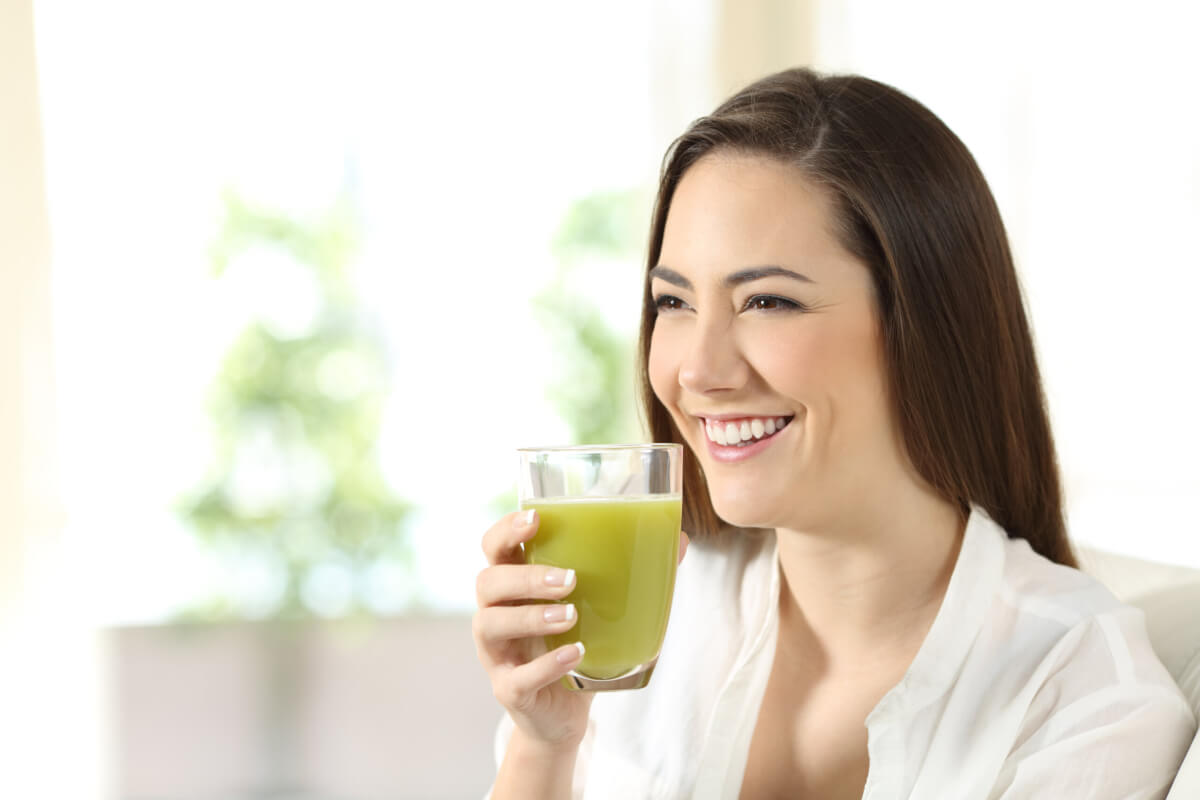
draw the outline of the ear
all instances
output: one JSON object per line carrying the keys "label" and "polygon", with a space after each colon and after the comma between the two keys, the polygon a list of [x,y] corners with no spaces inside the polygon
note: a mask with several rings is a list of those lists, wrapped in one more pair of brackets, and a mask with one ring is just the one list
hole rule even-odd
{"label": "ear", "polygon": [[678,557],[678,561],[681,563],[688,548],[690,539],[687,533],[681,530],[680,539],[680,543]]}

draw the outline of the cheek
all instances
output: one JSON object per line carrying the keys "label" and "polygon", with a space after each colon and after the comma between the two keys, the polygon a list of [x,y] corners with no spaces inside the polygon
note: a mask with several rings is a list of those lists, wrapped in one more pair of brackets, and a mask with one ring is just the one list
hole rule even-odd
{"label": "cheek", "polygon": [[890,410],[887,400],[887,377],[879,337],[874,324],[863,323],[843,326],[815,359],[813,368],[827,377],[828,395],[838,435],[843,438],[847,436],[859,446],[865,446],[866,440],[889,439],[892,425]]}
{"label": "cheek", "polygon": [[842,359],[840,375],[848,398],[854,400],[865,417],[885,426],[890,424],[887,399],[887,373],[879,331],[873,319],[848,327],[842,338]]}
{"label": "cheek", "polygon": [[814,388],[814,379],[821,375],[820,363],[821,353],[819,348],[806,341],[793,341],[771,348],[766,359],[759,359],[763,366],[760,371],[766,375],[779,376],[779,388],[789,395],[807,395]]}
{"label": "cheek", "polygon": [[885,376],[877,334],[872,324],[831,324],[819,326],[808,325],[791,336],[773,336],[769,347],[762,348],[758,364],[763,375],[772,376],[775,389],[801,402],[822,417],[832,415],[843,418],[850,414],[856,418],[875,417],[885,406]]}
{"label": "cheek", "polygon": [[829,350],[829,345],[824,342],[825,336],[811,327],[786,333],[777,330],[760,338],[755,347],[756,354],[751,359],[754,368],[776,392],[807,405],[819,394],[823,385],[828,385],[829,367],[837,364],[838,359]]}

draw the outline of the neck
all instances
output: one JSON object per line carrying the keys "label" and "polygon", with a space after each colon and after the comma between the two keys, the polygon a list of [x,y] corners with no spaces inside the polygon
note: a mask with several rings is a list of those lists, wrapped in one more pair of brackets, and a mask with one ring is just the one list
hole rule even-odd
{"label": "neck", "polygon": [[907,665],[916,654],[940,608],[961,544],[965,523],[957,508],[928,491],[917,487],[885,501],[861,505],[852,520],[818,530],[777,529],[782,582],[780,600],[780,646],[821,653],[829,670],[849,673],[875,669],[881,664],[898,660]]}

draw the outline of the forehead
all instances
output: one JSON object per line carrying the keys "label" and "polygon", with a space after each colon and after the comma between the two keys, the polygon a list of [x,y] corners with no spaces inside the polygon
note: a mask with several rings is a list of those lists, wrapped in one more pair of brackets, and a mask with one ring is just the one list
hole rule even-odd
{"label": "forehead", "polygon": [[807,178],[799,168],[766,156],[720,152],[704,156],[685,172],[677,186],[666,219],[659,263],[682,273],[717,275],[762,264],[779,264],[819,279],[822,272],[828,280],[845,260],[855,261],[834,237],[833,205],[826,191]]}

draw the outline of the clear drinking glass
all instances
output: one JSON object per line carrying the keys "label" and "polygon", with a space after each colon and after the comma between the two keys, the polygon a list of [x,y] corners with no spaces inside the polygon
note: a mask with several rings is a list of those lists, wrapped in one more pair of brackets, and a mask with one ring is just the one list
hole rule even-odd
{"label": "clear drinking glass", "polygon": [[597,691],[641,688],[648,684],[665,635],[674,587],[680,537],[682,446],[677,444],[643,444],[520,449],[519,491],[520,509],[536,508],[540,517],[538,532],[524,547],[525,562],[575,569],[577,586],[564,602],[575,603],[579,621],[567,633],[545,637],[548,650],[581,640],[586,650],[582,662],[563,681],[569,688]]}

